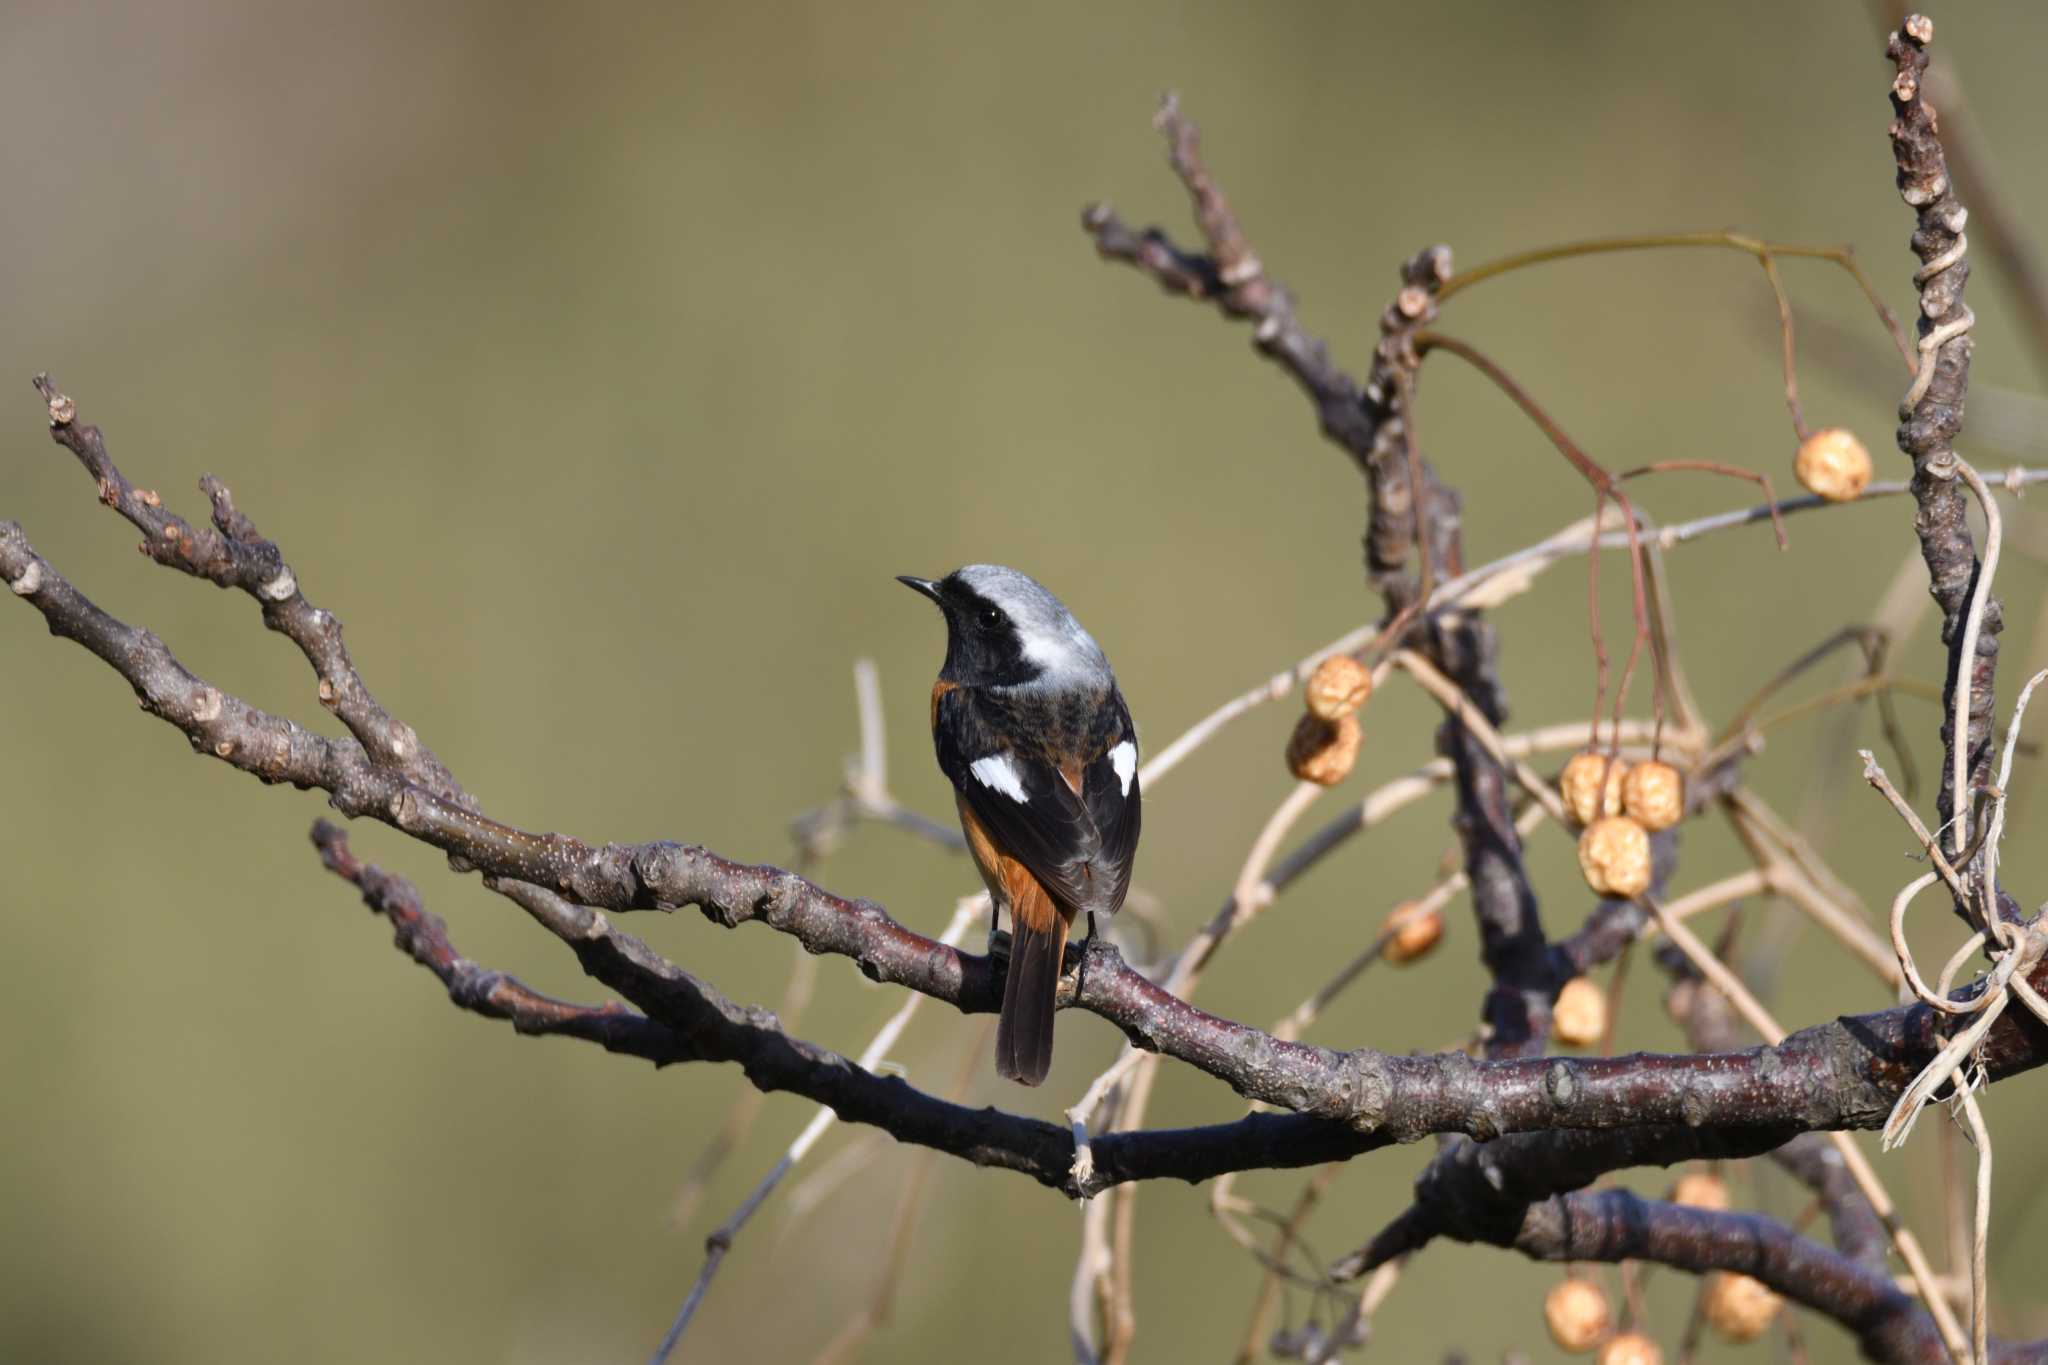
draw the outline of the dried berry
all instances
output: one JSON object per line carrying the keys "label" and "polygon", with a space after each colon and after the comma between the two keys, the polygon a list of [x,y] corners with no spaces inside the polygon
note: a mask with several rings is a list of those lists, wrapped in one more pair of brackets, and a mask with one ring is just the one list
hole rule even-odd
{"label": "dried berry", "polygon": [[1684,812],[1683,776],[1673,767],[1660,761],[1652,760],[1637,764],[1630,769],[1622,783],[1622,801],[1626,813],[1649,831],[1654,832],[1669,828],[1678,823]]}
{"label": "dried berry", "polygon": [[1323,721],[1336,722],[1359,711],[1369,698],[1372,690],[1372,678],[1369,670],[1348,655],[1336,655],[1324,660],[1316,669],[1305,687],[1305,698],[1308,711]]}
{"label": "dried berry", "polygon": [[1813,493],[1830,501],[1840,502],[1856,499],[1872,479],[1873,465],[1870,455],[1854,434],[1843,428],[1829,428],[1813,433],[1801,442],[1795,458],[1795,473],[1800,484]]}
{"label": "dried berry", "polygon": [[1442,936],[1444,924],[1441,909],[1407,901],[1396,906],[1382,923],[1380,934],[1383,944],[1381,955],[1387,962],[1398,965],[1408,963],[1423,957],[1434,948]]}
{"label": "dried berry", "polygon": [[1707,1280],[1702,1306],[1706,1318],[1717,1333],[1730,1342],[1744,1343],[1756,1340],[1767,1331],[1782,1305],[1781,1297],[1756,1279],[1732,1272],[1716,1272]]}
{"label": "dried berry", "polygon": [[1578,856],[1582,871],[1591,889],[1605,897],[1629,898],[1639,895],[1648,888],[1650,880],[1650,855],[1648,835],[1641,825],[1626,815],[1602,818],[1587,826],[1579,841]]}
{"label": "dried berry", "polygon": [[1570,1353],[1582,1353],[1592,1350],[1610,1330],[1612,1315],[1606,1295],[1596,1283],[1588,1279],[1570,1277],[1561,1281],[1549,1291],[1544,1300],[1544,1317],[1551,1338],[1560,1349]]}
{"label": "dried berry", "polygon": [[1597,1358],[1597,1365],[1662,1365],[1663,1357],[1660,1349],[1653,1340],[1639,1333],[1630,1332],[1619,1335],[1609,1340]]}
{"label": "dried berry", "polygon": [[1674,1184],[1670,1202],[1714,1211],[1727,1211],[1732,1207],[1726,1183],[1718,1176],[1704,1172],[1692,1172],[1683,1176]]}
{"label": "dried berry", "polygon": [[1631,765],[1617,757],[1586,751],[1574,755],[1565,765],[1557,781],[1564,805],[1574,821],[1583,827],[1602,817],[1618,815],[1623,811],[1623,785]]}
{"label": "dried berry", "polygon": [[1287,747],[1286,757],[1289,768],[1298,779],[1331,787],[1343,781],[1354,767],[1362,739],[1362,731],[1356,717],[1348,715],[1333,723],[1305,713],[1296,727]]}
{"label": "dried berry", "polygon": [[1578,977],[1566,982],[1553,1007],[1553,1034],[1560,1043],[1574,1047],[1584,1047],[1596,1044],[1605,1036],[1608,1012],[1606,996],[1602,990],[1588,978]]}

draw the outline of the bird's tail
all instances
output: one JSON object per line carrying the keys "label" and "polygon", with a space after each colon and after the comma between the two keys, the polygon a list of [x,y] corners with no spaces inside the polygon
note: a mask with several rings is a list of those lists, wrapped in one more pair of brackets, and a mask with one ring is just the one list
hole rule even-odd
{"label": "bird's tail", "polygon": [[1012,943],[996,1040],[996,1067],[999,1075],[1031,1087],[1040,1084],[1049,1072],[1053,1047],[1055,1007],[1069,925],[1042,888],[1033,884],[1031,893],[1017,899],[1012,908]]}

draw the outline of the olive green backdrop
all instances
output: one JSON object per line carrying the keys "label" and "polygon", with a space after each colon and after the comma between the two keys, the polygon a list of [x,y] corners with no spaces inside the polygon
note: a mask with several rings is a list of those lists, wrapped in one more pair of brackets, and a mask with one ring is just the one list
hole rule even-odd
{"label": "olive green backdrop", "polygon": [[[9,5],[0,52],[0,512],[107,609],[152,627],[209,679],[321,727],[310,676],[245,601],[150,567],[44,427],[29,375],[51,369],[136,479],[197,516],[196,477],[217,472],[347,630],[368,679],[502,819],[599,838],[684,837],[751,860],[788,857],[787,820],[829,796],[856,741],[850,663],[879,661],[900,795],[941,816],[949,803],[921,730],[940,626],[890,575],[998,559],[1042,576],[1104,641],[1154,748],[1219,701],[1375,613],[1359,568],[1362,485],[1246,331],[1095,258],[1077,216],[1097,196],[1187,237],[1185,201],[1147,124],[1160,90],[1179,88],[1264,260],[1354,369],[1405,254],[1441,239],[1465,262],[1572,236],[1724,226],[1858,246],[1895,307],[1909,307],[1908,216],[1892,189],[1881,38],[1859,4],[738,6],[241,5]],[[744,1086],[732,1068],[651,1069],[460,1014],[314,859],[303,836],[322,803],[195,759],[108,671],[12,605],[0,609],[0,1356],[11,1360],[610,1361],[644,1357],[698,1269],[701,1242],[811,1112],[778,1097],[688,1222],[671,1220],[681,1179]],[[1498,355],[1601,460],[1718,457],[1790,477],[1771,302],[1753,262],[1701,252],[1552,265],[1461,297],[1450,325]],[[942,1162],[876,1360],[1058,1360],[1078,1211],[1022,1179]],[[1841,623],[1865,620],[1912,542],[1904,502],[1800,519],[1785,557],[1758,528],[1686,548],[1672,562],[1689,664],[1705,702],[1725,717],[1763,676]],[[787,1191],[747,1229],[684,1348],[686,1360],[807,1359],[872,1292],[908,1150],[868,1139],[852,1175],[799,1219]],[[1202,1002],[1261,1023],[1284,1013],[1395,901],[1424,887],[1450,838],[1440,798],[1335,857],[1218,960]],[[1151,796],[1138,879],[1181,935],[1212,913],[1286,778],[1279,761],[1291,707],[1249,717]],[[1501,398],[1447,364],[1430,366],[1421,419],[1430,454],[1468,497],[1467,552],[1489,559],[1586,512],[1584,490]],[[1223,1359],[1243,1328],[1256,1271],[1208,1220],[1204,1192],[1161,1184],[1139,1200],[1139,1360]],[[1422,1257],[1379,1320],[1375,1360],[1548,1351],[1535,1305],[1554,1270],[1449,1245]],[[2048,9],[2008,0],[1941,7],[1936,61],[1957,63],[2017,210],[2048,223],[2038,66]],[[1795,262],[1809,416],[1858,428],[1889,475],[1899,382],[1875,324],[1839,271]],[[1910,867],[1904,834],[1812,724],[1780,733],[1752,769],[1762,791],[1813,818],[1865,900],[1882,905]],[[1318,1026],[1318,1041],[1435,1049],[1470,1031],[1481,985],[1469,922],[1455,906],[1445,947],[1422,967],[1367,979]],[[568,957],[508,907],[382,826],[360,828],[359,851],[416,877],[466,953],[545,988],[595,999]],[[2038,1078],[1997,1089],[2001,1204],[1993,1243],[2003,1330],[2044,1334]],[[1591,691],[1581,573],[1567,567],[1499,617],[1517,722],[1579,718]],[[947,856],[879,828],[858,835],[819,875],[934,933],[974,878]],[[1981,461],[2034,460],[2033,366],[1990,266],[1971,285],[1981,336],[1972,414],[2008,433]],[[683,915],[630,926],[740,999],[773,1004],[791,968],[788,941]],[[1426,1145],[1356,1162],[1310,1228],[1320,1254],[1345,1252],[1401,1206]],[[1838,952],[1809,933],[1760,978],[1794,1024],[1886,1003]],[[1115,1049],[1110,1027],[1075,1014],[1042,1092],[1001,1091],[979,1062],[971,1100],[1055,1116]],[[828,959],[803,1034],[855,1053],[898,999]],[[1374,703],[1355,795],[1427,756],[1433,709],[1395,688]],[[2022,511],[2002,584],[2011,623],[2005,697],[2033,656],[2043,527]],[[893,1058],[921,1085],[946,1087],[979,1025],[929,1008]],[[1544,834],[1531,854],[1554,929],[1588,908],[1564,839]],[[1223,1088],[1168,1068],[1155,1122],[1213,1122],[1241,1112]],[[1664,519],[1753,501],[1745,486],[1683,475],[1642,492]],[[1926,1230],[1934,1124],[1882,1166]],[[2045,894],[2029,805],[2006,864],[2023,899]],[[1640,968],[1623,1038],[1674,1045]],[[1724,834],[1688,835],[1687,886],[1735,866]],[[1677,1340],[1686,1285],[1653,1279],[1652,1327]],[[1935,755],[1932,708],[1903,701],[1924,767]],[[1840,1331],[1809,1325],[1815,1360],[1847,1358]],[[1800,1199],[1771,1183],[1738,1191],[1789,1216]],[[1277,1204],[1300,1186],[1293,1173],[1243,1182]],[[1924,622],[1906,669],[1939,677]],[[863,1134],[837,1131],[811,1163],[822,1171]],[[1954,931],[1929,913],[1926,951],[1945,956]]]}

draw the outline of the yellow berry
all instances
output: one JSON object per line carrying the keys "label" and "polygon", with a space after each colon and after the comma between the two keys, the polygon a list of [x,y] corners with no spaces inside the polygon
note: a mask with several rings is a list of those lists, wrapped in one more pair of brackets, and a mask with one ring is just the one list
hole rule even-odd
{"label": "yellow berry", "polygon": [[1622,783],[1622,802],[1626,813],[1649,831],[1654,832],[1669,828],[1678,823],[1684,812],[1683,777],[1673,766],[1659,761],[1652,760],[1637,764],[1628,771]]}
{"label": "yellow berry", "polygon": [[1380,934],[1383,945],[1380,955],[1388,962],[1399,966],[1414,961],[1428,954],[1436,945],[1442,936],[1444,924],[1441,909],[1409,902],[1396,906],[1382,923]]}
{"label": "yellow berry", "polygon": [[1608,1013],[1606,995],[1594,982],[1583,976],[1566,982],[1553,1007],[1553,1035],[1562,1044],[1574,1047],[1586,1047],[1598,1043],[1605,1035]]}
{"label": "yellow berry", "polygon": [[1781,1297],[1756,1279],[1732,1272],[1717,1272],[1709,1277],[1704,1293],[1703,1310],[1708,1321],[1717,1333],[1730,1342],[1744,1343],[1756,1340],[1768,1329],[1782,1305]]}
{"label": "yellow berry", "polygon": [[1619,1335],[1609,1340],[1597,1358],[1597,1365],[1662,1365],[1663,1356],[1660,1349],[1653,1340],[1641,1334],[1632,1332]]}
{"label": "yellow berry", "polygon": [[1335,786],[1347,777],[1355,763],[1362,740],[1362,730],[1355,715],[1348,715],[1333,723],[1324,721],[1312,714],[1304,713],[1287,746],[1286,757],[1289,768],[1297,778],[1326,786]]}
{"label": "yellow berry", "polygon": [[1650,854],[1648,836],[1642,826],[1627,815],[1602,818],[1587,826],[1579,839],[1578,856],[1583,874],[1591,890],[1605,897],[1629,898],[1639,895],[1648,888],[1650,880]]}
{"label": "yellow berry", "polygon": [[1372,679],[1369,669],[1348,655],[1336,655],[1324,660],[1316,669],[1305,687],[1305,698],[1308,711],[1323,721],[1336,722],[1359,711],[1371,695]]}
{"label": "yellow berry", "polygon": [[1611,1328],[1611,1311],[1605,1294],[1594,1281],[1570,1276],[1551,1288],[1544,1301],[1545,1322],[1552,1340],[1561,1349],[1571,1354],[1591,1351]]}
{"label": "yellow berry", "polygon": [[1690,1172],[1674,1183],[1670,1202],[1715,1211],[1727,1211],[1732,1206],[1725,1182],[1718,1176],[1704,1172]]}
{"label": "yellow berry", "polygon": [[1856,499],[1871,480],[1873,469],[1871,456],[1854,434],[1843,428],[1829,428],[1811,434],[1799,446],[1795,460],[1795,475],[1803,487],[1825,499],[1838,502]]}
{"label": "yellow berry", "polygon": [[1560,794],[1568,812],[1576,823],[1585,827],[1603,816],[1619,815],[1623,809],[1623,784],[1631,765],[1617,757],[1586,751],[1574,755],[1565,765],[1558,779]]}

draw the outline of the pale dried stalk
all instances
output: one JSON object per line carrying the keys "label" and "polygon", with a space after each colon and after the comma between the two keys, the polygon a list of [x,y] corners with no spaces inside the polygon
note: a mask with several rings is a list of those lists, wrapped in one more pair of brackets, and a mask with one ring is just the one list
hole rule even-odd
{"label": "pale dried stalk", "polygon": [[[1278,890],[1266,876],[1281,842],[1326,788],[1301,780],[1268,818],[1237,875],[1234,893],[1208,925],[1179,953],[1163,985],[1184,999],[1224,938],[1273,902]],[[1158,1056],[1138,1051],[1127,1042],[1116,1063],[1098,1077],[1067,1115],[1076,1141],[1072,1170],[1080,1180],[1092,1172],[1093,1156],[1088,1127],[1096,1108],[1130,1076],[1126,1099],[1113,1107],[1116,1120],[1134,1126],[1141,1122],[1157,1070]],[[1112,1248],[1102,1269],[1109,1282],[1110,1310],[1100,1358],[1108,1365],[1123,1359],[1134,1331],[1128,1267],[1130,1230],[1136,1187],[1124,1184],[1112,1194],[1116,1220]],[[1085,1223],[1081,1260],[1096,1260],[1086,1241],[1093,1234]],[[1413,800],[1434,786],[1433,782],[1413,792]]]}
{"label": "pale dried stalk", "polygon": [[1746,847],[1759,847],[1759,840],[1773,845],[1828,899],[1841,907],[1855,907],[1858,921],[1867,922],[1870,917],[1861,897],[1829,864],[1816,845],[1748,787],[1739,786],[1722,799],[1724,808],[1741,818],[1731,820]]}
{"label": "pale dried stalk", "polygon": [[[1895,899],[1891,917],[1892,940],[1902,970],[1915,995],[1929,1006],[1951,1017],[1976,1014],[1978,1019],[1951,1040],[1899,1098],[1884,1128],[1886,1150],[1907,1141],[1918,1117],[1941,1084],[1951,1084],[1977,1147],[1976,1202],[1971,1249],[1971,1301],[1974,1360],[1987,1360],[1988,1239],[1992,1189],[1992,1144],[1966,1064],[1986,1032],[2015,997],[2048,1023],[2048,1006],[2028,985],[2024,973],[2038,963],[2048,942],[2038,928],[2015,929],[2003,920],[1996,905],[1997,867],[2012,763],[2027,706],[2048,669],[2031,677],[2015,701],[1993,790],[1983,854],[1981,926],[1947,963],[1936,988],[1930,990],[1921,978],[1903,928],[1904,915],[1914,897],[1944,876],[1954,888],[1960,880],[1945,863],[1909,883]],[[1948,998],[1954,975],[1989,937],[1997,940],[1992,974],[1975,998],[1958,1002]],[[1936,860],[1941,854],[1912,811],[1900,800],[1866,752],[1866,775],[1904,816]],[[1952,724],[1961,725],[1968,715],[1967,681],[1959,684]],[[1989,569],[1981,570],[1972,612],[1979,611]],[[1956,786],[1958,821],[1968,805]],[[1966,835],[1958,833],[1956,847],[1967,848]],[[1958,894],[1958,903],[1969,906],[1973,898]],[[1968,652],[1958,674],[1967,677]],[[1968,746],[1955,745],[1959,759]],[[1971,485],[1983,496],[1980,480]]]}
{"label": "pale dried stalk", "polygon": [[1286,1257],[1297,1245],[1302,1227],[1328,1187],[1344,1167],[1344,1163],[1331,1163],[1318,1169],[1304,1185],[1292,1211],[1283,1219],[1274,1217],[1279,1228],[1274,1250],[1270,1255],[1254,1244],[1252,1250],[1264,1269],[1251,1315],[1233,1359],[1233,1365],[1251,1365],[1264,1354],[1265,1324],[1283,1279],[1288,1276]]}
{"label": "pale dried stalk", "polygon": [[[1274,1037],[1289,1041],[1297,1040],[1334,998],[1356,981],[1380,956],[1396,932],[1387,927],[1372,942],[1292,1011],[1268,1030]],[[1225,1172],[1211,1184],[1210,1211],[1234,1242],[1262,1259],[1264,1254],[1253,1231],[1239,1216],[1256,1212],[1257,1206],[1234,1195],[1237,1172]],[[1410,903],[1423,913],[1439,909],[1470,884],[1466,873],[1461,869],[1441,879],[1421,897]],[[1532,804],[1517,818],[1517,835],[1525,838],[1548,817],[1544,808]],[[1247,1114],[1270,1109],[1270,1105],[1256,1101],[1247,1107]]]}
{"label": "pale dried stalk", "polygon": [[[792,1168],[799,1164],[838,1116],[828,1107],[822,1106],[733,1215],[707,1238],[707,1259],[692,1289],[649,1361],[651,1365],[663,1365],[687,1328],[726,1251],[746,1223]],[[873,1072],[901,1036],[910,1019],[926,997],[913,991],[881,1028],[857,1060],[858,1067]],[[983,893],[962,899],[939,942],[955,947],[970,925],[988,914],[988,896]]]}
{"label": "pale dried stalk", "polygon": [[1069,1326],[1070,1344],[1077,1365],[1098,1365],[1095,1325],[1098,1287],[1107,1283],[1110,1257],[1108,1226],[1109,1202],[1102,1200],[1085,1201],[1082,1211],[1083,1224],[1080,1249],[1069,1291]]}
{"label": "pale dried stalk", "polygon": [[[940,1154],[926,1148],[916,1153],[911,1172],[906,1176],[890,1219],[887,1260],[874,1292],[857,1309],[818,1356],[816,1365],[835,1365],[856,1358],[863,1344],[890,1321],[919,1212]],[[994,1019],[986,1019],[972,1037],[946,1093],[954,1103],[964,1098],[980,1072],[994,1031]]]}
{"label": "pale dried stalk", "polygon": [[[1260,705],[1285,696],[1302,684],[1324,658],[1363,649],[1378,633],[1378,626],[1358,627],[1302,659],[1297,664],[1221,704],[1156,753],[1140,770],[1141,783],[1152,785],[1237,718]],[[1430,593],[1429,611],[1472,602],[1494,580],[1513,575],[1507,585],[1493,584],[1493,595],[1504,601],[1529,585],[1537,575],[1567,557],[1590,552],[1595,545],[1590,518],[1581,518],[1541,541],[1450,579]],[[1758,504],[1663,527],[1642,519],[1643,546],[1666,550],[1716,532],[1770,520],[1772,504]],[[2015,497],[2022,488],[2048,480],[2048,468],[2015,467],[2005,472],[2000,487]],[[1785,515],[1856,505],[1807,496],[1777,502],[1776,510]],[[1906,493],[1911,485],[1904,481],[1877,481],[1867,486],[1855,503]],[[1624,531],[1603,529],[1596,540],[1600,548],[1625,548],[1628,542]],[[1674,687],[1682,721],[1693,709],[1686,693]]]}
{"label": "pale dried stalk", "polygon": [[[1314,833],[1251,888],[1251,899],[1269,905],[1286,887],[1355,835],[1385,822],[1393,814],[1426,796],[1452,776],[1449,760],[1437,759],[1372,791],[1358,804]],[[1070,1124],[1076,1125],[1077,1162],[1085,1145],[1085,1132],[1099,1110],[1147,1054],[1125,1043],[1111,1066],[1096,1076],[1079,1101],[1065,1112]],[[1582,747],[1592,742],[1593,726],[1584,720],[1554,724],[1506,736],[1495,735],[1500,753],[1515,759],[1539,752]],[[1176,959],[1167,987],[1183,994],[1206,961],[1194,962],[1197,953],[1212,953],[1220,940],[1239,920],[1239,902],[1234,896],[1203,931],[1191,939]],[[1654,722],[1640,720],[1625,721],[1620,732],[1625,743],[1647,744],[1655,734]],[[1550,785],[1537,780],[1547,793]],[[1548,816],[1547,806],[1536,808]]]}
{"label": "pale dried stalk", "polygon": [[[1429,611],[1489,598],[1482,594],[1492,584],[1492,596],[1504,600],[1525,588],[1545,569],[1571,555],[1589,553],[1594,547],[1617,548],[1627,546],[1626,532],[1601,529],[1596,538],[1591,518],[1582,518],[1539,542],[1447,581],[1430,593]],[[1377,625],[1360,626],[1301,659],[1294,665],[1220,705],[1158,751],[1140,769],[1140,782],[1149,788],[1237,718],[1265,703],[1283,697],[1302,684],[1325,658],[1362,649],[1380,633]],[[1640,523],[1646,545],[1664,551],[1713,532],[1769,520],[1772,508],[1768,503],[1659,528],[1645,518]],[[1681,724],[1672,741],[1683,739],[1697,726],[1697,707],[1674,675],[1672,693]],[[2026,486],[2048,480],[2048,469],[2014,467],[2005,474],[2001,486],[2014,497]],[[1776,503],[1779,513],[1789,514],[1847,505],[1812,497]],[[1856,502],[1905,493],[1911,485],[1902,481],[1884,481],[1869,485]],[[1653,563],[1660,617],[1670,616],[1660,565]],[[1508,587],[1492,581],[1509,575]]]}
{"label": "pale dried stalk", "polygon": [[[1266,874],[1282,840],[1325,789],[1314,782],[1300,781],[1269,817],[1240,869],[1232,896],[1207,926],[1181,951],[1163,983],[1166,989],[1184,998],[1224,938],[1276,900],[1279,888]],[[1092,1172],[1092,1156],[1088,1136],[1088,1124],[1106,1096],[1120,1085],[1126,1075],[1148,1058],[1156,1063],[1157,1057],[1126,1043],[1116,1062],[1097,1077],[1079,1101],[1066,1112],[1075,1137],[1074,1174],[1082,1181]],[[1401,806],[1433,789],[1434,783],[1397,781],[1380,790],[1397,790]]]}
{"label": "pale dried stalk", "polygon": [[1976,1096],[1965,1090],[1961,1096],[1961,1104],[1970,1127],[1978,1158],[1975,1188],[1976,1201],[1972,1243],[1971,1274],[1972,1342],[1975,1361],[1980,1365],[1988,1365],[1988,1240],[1991,1205],[1993,1155],[1991,1137]]}
{"label": "pale dried stalk", "polygon": [[1739,788],[1724,799],[1724,809],[1750,856],[1764,868],[1773,894],[1785,899],[1832,936],[1896,992],[1903,980],[1896,958],[1862,915],[1846,907],[1859,902],[1808,842],[1784,825],[1774,812],[1746,790]]}
{"label": "pale dried stalk", "polygon": [[1335,1357],[1343,1342],[1354,1339],[1358,1324],[1370,1321],[1395,1288],[1408,1258],[1405,1254],[1383,1263],[1368,1277],[1355,1302],[1326,1344],[1324,1350],[1313,1356],[1308,1365],[1325,1365]]}
{"label": "pale dried stalk", "polygon": [[1399,650],[1392,655],[1390,661],[1409,675],[1466,729],[1495,760],[1508,770],[1525,793],[1538,802],[1562,830],[1569,830],[1572,823],[1554,786],[1506,751],[1499,734],[1458,686],[1421,655],[1409,650]]}
{"label": "pale dried stalk", "polygon": [[[2002,518],[1987,486],[1972,466],[1958,456],[1955,460],[1956,471],[1971,488],[1986,519],[1986,540],[1957,651],[1955,698],[1951,721],[1955,738],[1951,746],[1951,789],[1953,793],[1953,847],[1959,851],[1969,846],[1969,807],[1971,796],[1967,784],[1973,662],[1990,588],[1996,573],[2002,542]],[[1938,327],[1921,339],[1922,367],[1905,407],[1915,405],[1933,377],[1932,359],[1945,329]],[[1946,331],[1967,331],[1973,318],[1966,305],[1960,318]],[[1964,246],[1959,239],[1954,250],[1959,258]],[[1995,908],[1987,918],[1997,920]],[[1919,273],[1934,269],[1932,262]]]}
{"label": "pale dried stalk", "polygon": [[[671,1206],[670,1224],[679,1231],[689,1225],[713,1177],[732,1153],[741,1148],[766,1103],[767,1093],[748,1087],[730,1109],[720,1129],[687,1172]],[[793,965],[776,1013],[787,1029],[795,1030],[813,994],[818,973],[818,959],[800,943],[792,944]]]}
{"label": "pale dried stalk", "polygon": [[[1917,1238],[1899,1219],[1895,1205],[1858,1145],[1846,1133],[1835,1131],[1828,1134],[1856,1184],[1886,1228],[1893,1243],[1914,1278],[1948,1350],[1959,1361],[1970,1348],[1955,1314],[1939,1291],[1936,1276]],[[1645,898],[1663,931],[1768,1044],[1775,1046],[1788,1035],[1727,965],[1654,899]]]}
{"label": "pale dried stalk", "polygon": [[1351,654],[1367,645],[1378,634],[1378,626],[1361,626],[1306,656],[1296,664],[1217,707],[1152,756],[1139,770],[1138,779],[1143,788],[1150,788],[1228,724],[1258,706],[1283,697],[1307,680],[1322,661],[1337,654]]}

